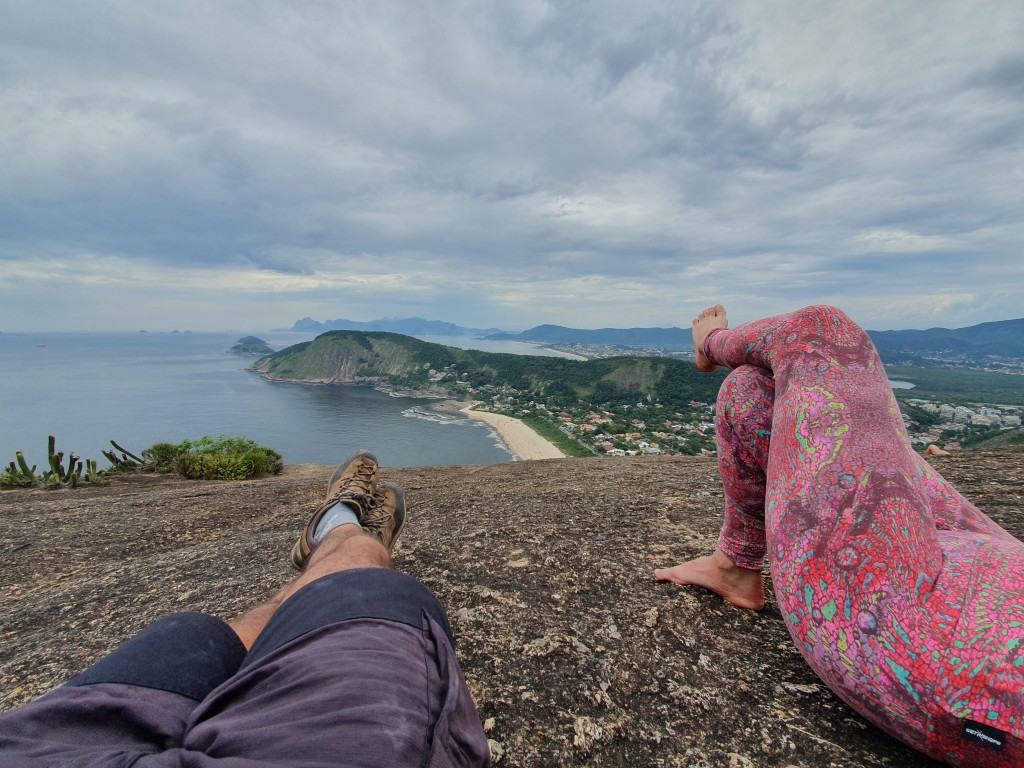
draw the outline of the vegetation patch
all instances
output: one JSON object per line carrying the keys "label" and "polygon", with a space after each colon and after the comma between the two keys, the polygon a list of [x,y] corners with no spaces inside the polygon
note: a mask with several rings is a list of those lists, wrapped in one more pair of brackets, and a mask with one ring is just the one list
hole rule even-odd
{"label": "vegetation patch", "polygon": [[283,466],[281,455],[275,451],[261,446],[247,438],[222,436],[214,437],[207,436],[195,441],[186,440],[176,445],[168,443],[157,443],[147,451],[151,470],[158,472],[176,472],[190,479],[221,480],[243,480],[258,475],[280,473]]}
{"label": "vegetation patch", "polygon": [[968,404],[972,402],[984,402],[1024,406],[1024,376],[1004,373],[957,368],[935,368],[886,366],[886,372],[890,379],[907,381],[915,385],[912,389],[897,390],[897,395],[900,399],[917,398],[941,400],[953,404]]}
{"label": "vegetation patch", "polygon": [[103,451],[103,455],[110,463],[109,468],[98,469],[96,460],[81,458],[72,453],[65,462],[65,453],[56,451],[55,437],[51,434],[48,445],[48,467],[40,472],[37,465],[29,465],[21,451],[17,451],[15,461],[10,462],[0,475],[0,488],[76,488],[80,483],[107,485],[109,474],[139,472],[177,473],[192,479],[223,480],[242,480],[259,475],[280,473],[283,467],[281,455],[274,450],[260,446],[250,439],[237,437],[204,437],[196,441],[184,441],[179,444],[157,443],[137,456],[111,439],[112,450]]}
{"label": "vegetation patch", "polygon": [[80,481],[99,485],[107,482],[104,477],[105,473],[98,470],[96,461],[91,459],[82,459],[73,453],[69,455],[66,467],[64,461],[65,453],[56,451],[55,435],[50,435],[48,439],[48,468],[37,474],[37,465],[29,466],[22,451],[16,451],[16,459],[8,464],[0,478],[0,487],[11,488],[77,486]]}
{"label": "vegetation patch", "polygon": [[561,451],[568,456],[577,457],[590,457],[594,455],[593,451],[567,435],[550,422],[538,416],[530,414],[519,417],[523,422],[535,431],[542,437],[552,443]]}

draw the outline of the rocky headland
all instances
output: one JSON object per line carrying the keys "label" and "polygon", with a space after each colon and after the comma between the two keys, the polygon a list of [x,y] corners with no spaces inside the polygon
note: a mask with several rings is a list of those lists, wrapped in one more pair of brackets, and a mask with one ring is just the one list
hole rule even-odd
{"label": "rocky headland", "polygon": [[[457,636],[459,655],[500,766],[828,766],[895,766],[917,768],[934,764],[860,719],[815,678],[792,644],[773,599],[763,613],[742,612],[705,591],[654,582],[652,569],[711,551],[717,536],[722,498],[713,458],[559,459],[480,466],[385,469],[383,477],[404,485],[411,518],[399,548],[398,567],[424,581],[447,607]],[[62,682],[164,613],[197,609],[229,618],[290,579],[286,556],[307,514],[320,498],[332,467],[293,464],[277,476],[242,482],[196,482],[169,476],[140,475],[117,478],[104,488],[0,491],[0,545],[5,555],[0,626],[0,709],[23,703]],[[1024,450],[975,451],[930,460],[972,500],[1010,531],[1024,538]]]}

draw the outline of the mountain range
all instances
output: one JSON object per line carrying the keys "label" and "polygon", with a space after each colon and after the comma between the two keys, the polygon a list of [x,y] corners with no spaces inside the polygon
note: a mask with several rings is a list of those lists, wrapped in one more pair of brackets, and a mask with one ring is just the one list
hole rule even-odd
{"label": "mountain range", "polygon": [[460,326],[450,322],[429,320],[417,317],[405,318],[384,318],[367,322],[343,319],[327,320],[322,322],[306,317],[295,322],[290,330],[298,332],[322,332],[338,330],[369,331],[376,331],[396,333],[412,336],[483,336],[501,332],[498,328],[479,329]]}
{"label": "mountain range", "polygon": [[[333,330],[380,331],[416,336],[475,336],[493,340],[509,340],[545,344],[635,347],[652,347],[672,351],[692,349],[690,328],[667,327],[579,329],[549,324],[540,325],[518,333],[511,333],[495,328],[484,329],[464,327],[449,322],[410,318],[386,318],[365,322],[340,319],[320,322],[307,317],[295,322],[291,331],[321,332]],[[936,328],[918,330],[868,331],[885,363],[961,364],[996,359],[1024,359],[1024,319],[988,322],[958,329]]]}
{"label": "mountain range", "polygon": [[933,328],[924,330],[868,331],[883,361],[890,364],[925,361],[946,362],[979,362],[988,359],[1024,358],[1024,319],[1011,320],[988,322],[960,329]]}

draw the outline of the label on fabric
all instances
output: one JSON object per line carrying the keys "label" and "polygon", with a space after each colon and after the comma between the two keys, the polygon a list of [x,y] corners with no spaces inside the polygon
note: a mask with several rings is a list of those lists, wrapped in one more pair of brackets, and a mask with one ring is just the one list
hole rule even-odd
{"label": "label on fabric", "polygon": [[963,726],[962,734],[965,739],[988,747],[997,751],[1002,751],[1004,744],[1006,735],[1004,732],[982,723],[966,720]]}

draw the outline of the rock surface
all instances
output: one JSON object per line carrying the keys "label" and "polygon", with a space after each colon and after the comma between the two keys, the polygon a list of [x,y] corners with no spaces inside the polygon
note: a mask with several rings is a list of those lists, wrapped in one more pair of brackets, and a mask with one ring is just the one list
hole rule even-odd
{"label": "rock surface", "polygon": [[[641,458],[633,459],[563,459],[495,465],[384,470],[384,477],[404,485],[411,518],[399,548],[398,566],[426,583],[446,606],[456,633],[461,661],[500,766],[895,766],[914,768],[935,764],[865,723],[819,683],[793,647],[773,599],[760,615],[734,608],[710,593],[654,582],[651,570],[711,551],[717,536],[722,498],[714,460],[697,458]],[[0,709],[15,706],[59,684],[159,616],[172,611],[201,610],[229,618],[289,580],[286,555],[333,468],[295,464],[278,476],[244,482],[195,482],[167,476],[125,476],[106,487],[0,492],[0,545],[5,555],[0,622]],[[1000,524],[1024,538],[1024,450],[1007,450],[931,458],[944,474]]]}

